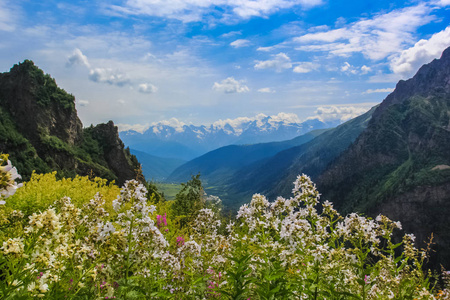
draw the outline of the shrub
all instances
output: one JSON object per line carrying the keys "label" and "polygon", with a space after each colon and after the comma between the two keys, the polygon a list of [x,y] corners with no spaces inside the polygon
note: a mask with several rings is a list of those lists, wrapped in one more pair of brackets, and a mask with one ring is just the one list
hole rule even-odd
{"label": "shrub", "polygon": [[30,181],[24,183],[22,188],[19,189],[16,194],[9,199],[7,206],[13,209],[22,211],[25,215],[29,215],[34,212],[43,211],[49,207],[53,202],[66,196],[71,198],[72,203],[80,207],[91,200],[96,193],[100,193],[105,200],[110,209],[112,208],[111,203],[116,198],[120,191],[119,187],[111,183],[108,184],[106,179],[96,177],[91,179],[87,176],[77,176],[73,179],[69,178],[64,178],[58,181],[56,172],[44,174],[33,173]]}

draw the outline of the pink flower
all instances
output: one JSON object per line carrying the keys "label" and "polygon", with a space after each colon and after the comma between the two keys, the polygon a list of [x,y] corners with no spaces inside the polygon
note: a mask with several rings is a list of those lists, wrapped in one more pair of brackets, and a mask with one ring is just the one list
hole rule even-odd
{"label": "pink flower", "polygon": [[177,240],[177,246],[180,247],[184,245],[184,241],[185,241],[183,237],[182,236],[178,236],[176,242]]}
{"label": "pink flower", "polygon": [[160,228],[166,226],[167,226],[166,213],[163,215],[157,215],[157,224],[158,228]]}

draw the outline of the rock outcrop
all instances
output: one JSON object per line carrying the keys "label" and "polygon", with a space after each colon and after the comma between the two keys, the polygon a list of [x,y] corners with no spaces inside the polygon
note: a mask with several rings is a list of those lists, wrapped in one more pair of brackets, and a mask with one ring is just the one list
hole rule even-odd
{"label": "rock outcrop", "polygon": [[18,168],[24,179],[29,178],[32,171],[41,172],[58,171],[59,176],[91,175],[103,177],[110,180],[116,180],[118,184],[122,184],[125,180],[140,176],[138,160],[126,150],[118,135],[118,131],[112,122],[84,129],[75,109],[75,97],[58,87],[54,79],[34,65],[32,61],[27,60],[13,66],[9,72],[0,73],[0,152],[9,153],[13,162]]}

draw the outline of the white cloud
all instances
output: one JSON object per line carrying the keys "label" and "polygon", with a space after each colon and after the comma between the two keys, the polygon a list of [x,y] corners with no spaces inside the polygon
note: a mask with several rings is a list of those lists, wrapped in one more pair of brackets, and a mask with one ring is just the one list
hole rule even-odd
{"label": "white cloud", "polygon": [[149,124],[133,124],[135,125],[125,124],[120,123],[115,125],[118,127],[119,131],[120,132],[132,130],[141,133],[143,133],[150,127]]}
{"label": "white cloud", "polygon": [[74,66],[72,65],[78,64],[82,65],[88,68],[90,68],[90,66],[89,62],[87,58],[82,52],[80,49],[76,48],[73,52],[72,55],[70,55],[66,64],[68,66]]}
{"label": "white cloud", "polygon": [[364,64],[361,68],[361,74],[364,75],[372,71],[373,70],[369,67],[365,65]]}
{"label": "white cloud", "polygon": [[280,53],[272,56],[275,58],[271,60],[261,61],[257,61],[257,62],[254,67],[256,69],[275,69],[276,72],[280,72],[285,69],[289,69],[293,67],[292,66],[291,59],[284,53]]}
{"label": "white cloud", "polygon": [[449,6],[450,4],[450,0],[438,0],[436,3],[437,5],[442,6]]}
{"label": "white cloud", "polygon": [[95,82],[98,82],[107,83],[111,85],[122,86],[126,85],[130,83],[130,80],[127,75],[119,71],[111,69],[112,68],[93,68],[95,69],[91,69],[89,75],[89,79]]}
{"label": "white cloud", "polygon": [[186,124],[184,122],[180,121],[176,118],[172,118],[170,119],[152,123],[153,131],[154,133],[158,133],[162,131],[163,130],[163,126],[168,126],[172,127],[178,132],[183,132],[184,130],[184,126],[186,126]]}
{"label": "white cloud", "polygon": [[395,90],[393,89],[395,88],[383,88],[379,89],[369,89],[364,92],[363,93],[363,94],[380,93],[389,93]]}
{"label": "white cloud", "polygon": [[344,122],[356,117],[368,111],[372,107],[350,106],[319,106],[315,112],[317,116],[308,119],[318,119],[324,122],[337,121]]}
{"label": "white cloud", "polygon": [[268,87],[264,87],[266,88],[262,88],[258,89],[258,92],[265,93],[275,93],[276,91]]}
{"label": "white cloud", "polygon": [[282,112],[278,114],[270,116],[271,120],[274,122],[281,122],[286,124],[297,123],[301,123],[301,121],[296,114],[292,113],[286,113]]}
{"label": "white cloud", "polygon": [[351,65],[347,62],[345,62],[343,66],[342,65],[340,69],[341,71],[346,73],[357,74],[358,71],[356,70],[354,66]]}
{"label": "white cloud", "polygon": [[342,28],[341,29],[337,29],[329,31],[320,32],[314,33],[309,33],[299,37],[295,38],[295,41],[302,42],[327,42],[329,43],[334,42],[338,40],[344,40],[350,38],[346,35],[348,35],[348,29]]}
{"label": "white cloud", "polygon": [[158,90],[157,87],[152,84],[148,83],[143,83],[138,86],[138,91],[142,93],[148,94],[156,92]]}
{"label": "white cloud", "polygon": [[269,52],[277,48],[277,46],[268,46],[266,47],[258,47],[256,50],[258,51]]}
{"label": "white cloud", "polygon": [[11,5],[6,2],[7,1],[2,1],[0,0],[0,31],[14,32],[15,28],[15,23],[18,17],[16,13],[16,12],[11,9]]}
{"label": "white cloud", "polygon": [[230,43],[230,47],[231,46],[235,48],[247,47],[250,46],[251,42],[249,40],[243,39],[240,39],[236,40],[234,42]]}
{"label": "white cloud", "polygon": [[182,127],[186,125],[187,124],[183,122],[178,120],[177,118],[172,118],[170,119],[152,123],[152,126],[165,125],[173,127]]}
{"label": "white cloud", "polygon": [[436,33],[428,40],[423,39],[419,41],[412,47],[403,51],[397,56],[392,57],[390,65],[391,70],[395,73],[400,74],[406,77],[412,76],[418,69],[422,65],[429,62],[435,58],[439,58],[443,51],[450,46],[450,25],[446,29],[440,32]]}
{"label": "white cloud", "polygon": [[237,35],[242,35],[242,31],[230,31],[232,32],[225,33],[221,35],[221,37],[226,38],[233,37]]}
{"label": "white cloud", "polygon": [[89,101],[85,100],[76,100],[76,102],[80,107],[84,107],[88,105],[89,103]]}
{"label": "white cloud", "polygon": [[174,1],[152,0],[127,0],[124,6],[116,5],[111,5],[109,9],[111,13],[115,14],[146,15],[175,19],[185,22],[195,22],[201,20],[213,10],[217,16],[218,11],[223,11],[219,15],[225,20],[232,18],[239,18],[247,19],[255,16],[264,17],[282,9],[289,9],[298,6],[307,8],[323,4],[323,0],[272,0],[266,1],[244,0],[231,0],[227,1],[221,0],[180,0]]}
{"label": "white cloud", "polygon": [[293,70],[293,72],[298,73],[306,73],[310,72],[319,68],[319,64],[318,64],[311,62],[300,62]]}
{"label": "white cloud", "polygon": [[376,72],[378,73],[370,77],[368,82],[373,83],[395,83],[402,79],[400,75],[395,73],[385,74],[381,72]]}
{"label": "white cloud", "polygon": [[336,29],[314,33],[309,33],[294,39],[294,41],[303,44],[296,49],[307,51],[322,51],[332,53],[330,54],[346,57],[357,52],[361,52],[364,56],[372,60],[381,60],[395,53],[414,42],[414,34],[419,27],[432,21],[435,17],[430,14],[434,8],[423,3],[418,5],[392,11],[388,13],[375,15],[372,19],[361,19],[357,21]]}
{"label": "white cloud", "polygon": [[244,81],[238,81],[236,80],[232,77],[228,77],[220,82],[221,83],[215,82],[212,88],[214,90],[226,93],[238,93],[249,92],[249,88],[244,84]]}

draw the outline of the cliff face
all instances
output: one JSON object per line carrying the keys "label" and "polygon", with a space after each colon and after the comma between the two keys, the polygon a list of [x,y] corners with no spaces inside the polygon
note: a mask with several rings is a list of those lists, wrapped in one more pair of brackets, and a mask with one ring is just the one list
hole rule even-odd
{"label": "cliff face", "polygon": [[80,141],[82,129],[82,124],[77,115],[74,102],[75,98],[61,89],[57,87],[55,80],[36,67],[32,61],[27,60],[22,63],[14,66],[9,72],[0,74],[0,103],[11,115],[16,122],[18,130],[23,133],[25,137],[34,142],[38,142],[41,134],[45,134],[57,137],[71,146]]}
{"label": "cliff face", "polygon": [[117,174],[118,182],[123,182],[128,179],[134,178],[138,178],[143,175],[139,173],[139,164],[135,156],[130,154],[129,150],[124,150],[124,145],[119,136],[118,129],[111,120],[107,124],[99,124],[95,127],[85,129],[86,134],[91,134],[92,138],[97,141],[103,153],[104,159],[110,170]]}
{"label": "cliff face", "polygon": [[448,215],[450,211],[450,66],[450,48],[443,53],[442,57],[422,67],[413,78],[398,83],[396,88],[375,111],[367,128],[347,150],[323,172],[317,181],[318,187],[326,199],[333,201],[342,212],[359,211],[374,216],[380,213],[403,223],[404,230],[416,234],[419,246],[425,246],[424,242],[433,232],[437,248],[441,250],[434,258],[436,263],[443,263],[446,268],[450,267],[450,236],[449,232],[450,222]]}
{"label": "cliff face", "polygon": [[30,177],[32,170],[45,173],[55,169],[60,176],[86,175],[91,174],[111,180],[116,180],[120,185],[127,179],[136,178],[138,165],[137,159],[125,151],[123,143],[119,139],[117,129],[112,122],[88,129],[83,129],[75,108],[75,100],[74,96],[57,87],[55,80],[34,65],[32,61],[27,60],[22,63],[13,66],[9,72],[0,74],[0,147],[0,151],[11,154],[11,158],[18,168],[25,180]]}

